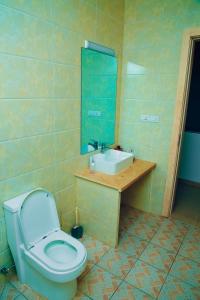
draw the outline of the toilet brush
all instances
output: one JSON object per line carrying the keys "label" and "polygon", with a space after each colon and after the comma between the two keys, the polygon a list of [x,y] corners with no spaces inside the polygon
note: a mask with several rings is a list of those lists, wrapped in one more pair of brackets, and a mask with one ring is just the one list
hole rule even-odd
{"label": "toilet brush", "polygon": [[79,214],[78,209],[78,207],[76,207],[75,210],[75,224],[72,228],[71,230],[71,234],[73,237],[78,239],[82,237],[83,235],[83,227],[79,225],[79,217],[78,212]]}

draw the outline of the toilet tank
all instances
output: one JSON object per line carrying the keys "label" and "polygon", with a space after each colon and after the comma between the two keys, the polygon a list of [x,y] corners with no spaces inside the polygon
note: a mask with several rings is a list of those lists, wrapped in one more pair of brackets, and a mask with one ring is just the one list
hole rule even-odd
{"label": "toilet tank", "polygon": [[4,208],[6,225],[7,237],[8,243],[15,263],[20,281],[23,282],[23,275],[24,271],[23,265],[22,250],[20,246],[23,242],[21,231],[19,227],[18,216],[18,212],[24,200],[28,194],[29,193],[25,193],[23,194],[5,202],[4,202],[3,206]]}
{"label": "toilet tank", "polygon": [[7,233],[8,243],[16,265],[18,275],[23,283],[23,266],[24,262],[23,257],[23,248],[29,249],[33,246],[40,240],[49,234],[59,229],[60,227],[59,221],[54,198],[52,194],[46,190],[41,188],[36,189],[18,196],[14,198],[4,202],[3,207],[4,205]]}

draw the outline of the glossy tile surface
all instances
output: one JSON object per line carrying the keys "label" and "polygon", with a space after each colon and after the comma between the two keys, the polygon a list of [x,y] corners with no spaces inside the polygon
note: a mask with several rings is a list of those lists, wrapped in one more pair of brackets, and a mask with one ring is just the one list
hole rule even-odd
{"label": "glossy tile surface", "polygon": [[199,288],[195,288],[186,283],[175,278],[170,276],[169,275],[166,281],[158,298],[159,300],[174,299],[178,300],[187,299],[196,300],[200,299],[200,290]]}
{"label": "glossy tile surface", "polygon": [[200,263],[198,263],[187,258],[180,256],[182,255],[177,255],[176,260],[175,260],[170,272],[170,275],[174,276],[182,280],[183,281],[187,282],[193,286],[196,287],[200,288]]}
{"label": "glossy tile surface", "polygon": [[[121,226],[126,225],[123,229],[120,234],[118,247],[114,249],[108,246],[104,243],[89,236],[85,235],[81,240],[88,252],[88,262],[85,270],[78,279],[78,288],[76,296],[73,300],[106,300],[110,299],[119,300],[146,300],[150,299],[175,300],[195,300],[200,299],[200,268],[198,248],[198,242],[200,239],[200,228],[175,219],[167,219],[140,211],[126,206],[121,206],[121,218],[120,222]],[[26,285],[20,283],[15,273],[7,277],[7,284],[2,285],[0,297],[4,300],[12,299],[43,300],[47,299],[35,292]],[[149,229],[142,227],[143,239],[141,239],[141,231],[133,230],[135,224],[141,222],[142,225],[145,219],[147,224],[154,228],[154,234],[151,239],[148,235]],[[174,241],[174,235],[178,237],[179,243],[179,247],[170,247],[170,241]],[[163,231],[168,237],[167,242],[158,239]]]}
{"label": "glossy tile surface", "polygon": [[[71,0],[67,1],[59,0],[33,0],[0,0],[0,121],[0,223],[4,221],[3,202],[23,193],[41,186],[54,194],[62,228],[69,233],[75,222],[75,195],[73,191],[75,187],[74,171],[81,166],[86,168],[89,157],[80,155],[80,121],[81,99],[81,49],[84,45],[84,40],[90,40],[115,49],[119,66],[118,74],[120,79],[123,26],[123,0],[116,5],[114,1],[108,1],[86,0]],[[7,265],[12,265],[12,260],[6,238],[6,234],[1,231],[2,244],[0,240],[0,264]],[[117,97],[119,97],[120,81],[118,81],[117,90]]]}
{"label": "glossy tile surface", "polygon": [[165,249],[155,245],[151,243],[150,242],[140,257],[141,260],[145,262],[158,268],[159,269],[167,272],[171,266],[175,258],[175,252],[171,251]]}
{"label": "glossy tile surface", "polygon": [[119,279],[103,269],[96,266],[94,266],[90,273],[87,274],[83,279],[79,281],[79,285],[78,289],[85,294],[90,297],[97,300],[100,299],[109,299],[115,291],[120,283]]}
{"label": "glossy tile surface", "polygon": [[[130,193],[129,202],[135,207],[156,213],[161,214],[163,206],[163,199],[165,191],[165,184],[167,177],[167,170],[170,148],[171,137],[174,120],[174,113],[177,91],[177,85],[182,43],[184,32],[192,28],[198,28],[200,24],[200,20],[198,16],[200,12],[200,2],[191,0],[179,1],[180,0],[153,1],[139,0],[137,1],[125,0],[124,25],[123,56],[123,70],[122,91],[120,115],[119,142],[125,148],[134,148],[138,156],[143,159],[155,161],[157,165],[153,175],[147,184],[145,196],[141,189],[144,189],[142,181],[138,183],[137,188]],[[139,119],[142,114],[154,114],[159,116],[161,120],[157,123],[147,122],[143,122]],[[138,189],[137,197],[133,197]]]}
{"label": "glossy tile surface", "polygon": [[114,249],[112,248],[103,256],[98,264],[98,265],[114,275],[122,279],[124,278],[135,264],[135,261],[134,256],[129,255],[117,249]]}
{"label": "glossy tile surface", "polygon": [[147,245],[148,243],[149,242],[140,238],[135,235],[130,234],[130,233],[127,232],[123,234],[119,241],[119,245],[118,246],[119,250],[120,250],[136,258],[138,258],[141,254]]}
{"label": "glossy tile surface", "polygon": [[148,300],[152,299],[152,297],[146,294],[140,290],[125,282],[123,282],[119,287],[112,297],[110,298],[113,300],[120,300],[118,299],[125,300]]}
{"label": "glossy tile surface", "polygon": [[138,260],[136,264],[132,270],[129,273],[125,279],[125,281],[126,281],[136,287],[143,290],[145,292],[154,297],[157,297],[164,282],[167,274],[139,260]]}

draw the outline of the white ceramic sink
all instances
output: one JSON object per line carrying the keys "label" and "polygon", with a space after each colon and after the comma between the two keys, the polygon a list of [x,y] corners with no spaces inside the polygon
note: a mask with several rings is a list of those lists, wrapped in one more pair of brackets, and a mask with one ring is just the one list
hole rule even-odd
{"label": "white ceramic sink", "polygon": [[106,151],[104,152],[106,153],[100,153],[93,155],[93,162],[94,160],[93,170],[107,174],[112,175],[114,175],[127,168],[131,165],[132,165],[134,156],[133,153],[130,153],[111,149]]}

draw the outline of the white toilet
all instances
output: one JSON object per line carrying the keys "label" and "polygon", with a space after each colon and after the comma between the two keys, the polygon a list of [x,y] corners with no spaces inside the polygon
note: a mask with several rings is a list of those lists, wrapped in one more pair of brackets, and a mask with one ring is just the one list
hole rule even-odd
{"label": "white toilet", "polygon": [[86,265],[87,253],[85,248],[80,242],[61,230],[58,217],[54,198],[51,193],[44,189],[38,187],[38,189],[25,193],[5,202],[4,203],[8,242],[15,262],[18,276],[21,282],[27,284],[35,290],[45,296],[50,300],[63,300],[72,299],[76,293],[77,285],[77,278],[83,271]]}

